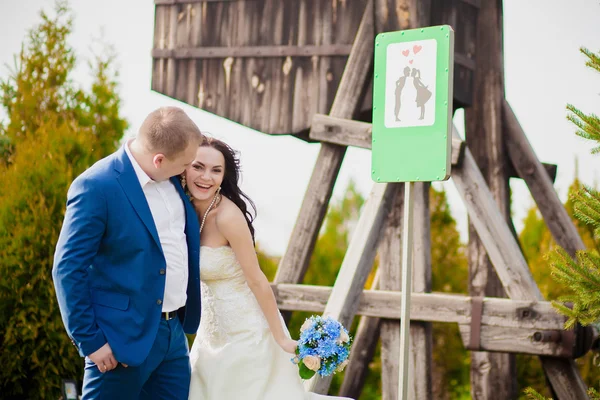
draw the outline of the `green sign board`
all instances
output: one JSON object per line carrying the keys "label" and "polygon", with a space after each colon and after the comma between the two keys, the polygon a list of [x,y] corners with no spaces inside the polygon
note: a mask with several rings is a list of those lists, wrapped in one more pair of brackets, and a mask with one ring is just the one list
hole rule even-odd
{"label": "green sign board", "polygon": [[375,42],[372,141],[372,177],[375,182],[397,182],[440,181],[448,179],[450,174],[452,123],[454,32],[450,26],[445,25],[401,31],[377,34]]}

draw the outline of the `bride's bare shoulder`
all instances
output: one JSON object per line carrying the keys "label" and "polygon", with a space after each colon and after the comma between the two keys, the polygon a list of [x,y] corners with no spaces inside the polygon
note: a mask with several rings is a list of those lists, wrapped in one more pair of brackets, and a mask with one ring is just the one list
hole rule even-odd
{"label": "bride's bare shoulder", "polygon": [[236,204],[229,199],[227,197],[223,196],[219,205],[217,208],[216,219],[218,226],[223,224],[227,225],[241,223],[245,223],[245,219],[242,212]]}

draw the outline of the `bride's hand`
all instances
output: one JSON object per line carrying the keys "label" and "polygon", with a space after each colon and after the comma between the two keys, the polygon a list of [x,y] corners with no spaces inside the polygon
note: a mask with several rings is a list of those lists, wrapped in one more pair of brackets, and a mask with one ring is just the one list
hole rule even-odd
{"label": "bride's hand", "polygon": [[283,350],[294,355],[297,347],[297,341],[290,339],[287,338],[282,340],[278,343]]}

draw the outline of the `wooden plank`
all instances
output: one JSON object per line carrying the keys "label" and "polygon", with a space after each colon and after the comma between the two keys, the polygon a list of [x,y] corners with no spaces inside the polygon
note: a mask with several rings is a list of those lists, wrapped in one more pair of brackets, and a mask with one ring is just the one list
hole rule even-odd
{"label": "wooden plank", "polygon": [[[371,193],[364,205],[334,285],[323,314],[332,317],[347,327],[351,326],[355,314],[358,308],[359,296],[362,291],[373,264],[382,229],[389,211],[392,206],[394,197],[398,186],[393,184],[374,184]],[[310,391],[326,394],[329,388],[332,376],[321,378],[317,376],[306,382],[305,387]]]}
{"label": "wooden plank", "polygon": [[[512,233],[505,222],[468,148],[461,166],[453,170],[453,180],[467,207],[470,219],[478,234],[486,250],[488,255],[498,274],[509,297],[513,299],[538,301],[542,300],[542,296],[529,271],[528,266]],[[574,363],[542,357],[542,363],[554,390],[558,394],[560,399],[576,400],[587,397],[585,386]],[[454,135],[458,135],[454,127]]]}
{"label": "wooden plank", "polygon": [[[356,332],[353,343],[353,349],[350,354],[349,361],[344,373],[344,379],[338,394],[340,396],[356,399],[360,398],[361,393],[369,370],[369,365],[375,353],[380,335],[381,318],[361,316]],[[370,290],[375,290],[379,288],[381,268],[378,268]]]}
{"label": "wooden plank", "polygon": [[[505,340],[492,340],[501,331],[506,332],[507,337],[513,336],[519,343],[515,346],[527,354],[561,356],[569,354],[570,348],[552,343],[535,342],[531,339],[536,332],[553,332],[562,334],[565,318],[557,314],[549,301],[521,301],[498,298],[484,298],[481,331],[488,339],[482,340],[482,350],[491,351],[511,352],[511,344]],[[464,330],[465,346],[469,342],[471,311],[471,297],[462,295],[453,295],[437,293],[412,293],[411,302],[411,321],[443,322],[454,323],[465,326]],[[273,284],[272,286],[281,310],[300,310],[321,313],[325,310],[326,304],[332,293],[332,288],[308,285],[282,284]],[[359,299],[357,311],[358,315],[397,320],[400,319],[401,293],[397,291],[371,290],[364,290]]]}
{"label": "wooden plank", "polygon": [[[514,300],[510,299],[486,297],[483,301],[482,325],[496,326],[508,328],[522,328],[534,330],[562,330],[566,318],[556,313],[550,302],[544,301]],[[471,320],[471,297],[466,295],[435,293],[413,293],[411,305],[411,319],[416,321],[439,322],[448,322],[462,324],[469,324]],[[281,310],[304,311],[322,313],[332,291],[331,287],[297,284],[271,284]],[[366,316],[390,319],[400,319],[401,295],[400,291],[372,290],[364,290],[358,299],[358,305],[357,314]]]}
{"label": "wooden plank", "polygon": [[[292,107],[289,114],[287,114],[288,119],[291,119],[291,131],[297,132],[302,130],[304,124],[309,118],[305,115],[306,107],[309,103],[306,91],[310,86],[310,81],[308,71],[306,71],[307,59],[294,59],[294,67],[292,71],[292,77],[293,85],[291,89],[292,93]],[[307,11],[306,0],[296,0],[298,7],[296,26],[297,38],[297,47],[302,47],[306,45],[307,31]]]}
{"label": "wooden plank", "polygon": [[551,357],[540,357],[544,369],[558,400],[574,400],[587,399],[587,386],[583,381],[579,373],[579,370],[573,359],[563,359]]}
{"label": "wooden plank", "polygon": [[[166,7],[160,6],[155,9],[154,37],[153,44],[153,48],[162,48],[166,45],[166,40],[164,40],[165,34],[165,19],[164,15],[166,11]],[[152,78],[151,87],[153,91],[160,92],[163,90],[165,69],[165,59],[159,60],[154,59],[152,63]]]}
{"label": "wooden plank", "polygon": [[[414,239],[413,260],[414,265],[412,287],[413,294],[431,292],[432,285],[431,252],[431,242],[429,196],[430,184],[423,182],[415,182],[414,187],[415,194],[414,211],[414,228],[413,235]],[[432,369],[433,361],[432,352],[433,344],[431,323],[427,322],[414,321],[411,314],[411,355],[410,362],[413,373],[412,385],[409,389],[409,399],[416,400],[433,400],[432,385]]]}
{"label": "wooden plank", "polygon": [[472,6],[461,0],[432,0],[430,25],[439,25],[448,24],[456,29],[454,45],[454,68],[453,91],[453,104],[455,108],[468,107],[472,105],[473,101],[474,78],[476,67],[476,36],[478,8]]}
{"label": "wooden plank", "polygon": [[[502,18],[502,0],[483,2],[477,16],[475,43],[475,58],[474,62],[477,66],[474,76],[473,99],[472,107],[465,109],[466,142],[499,209],[505,224],[511,222],[510,205],[510,194],[508,170],[508,158],[505,151],[502,133],[502,100],[504,96],[504,76],[502,40],[503,35]],[[473,351],[471,355],[471,395],[473,399],[511,399],[517,397],[516,362],[514,356]],[[475,228],[469,223],[469,240],[467,252],[469,267],[469,293],[473,296],[485,296],[506,297],[505,286],[498,276],[499,272],[491,263]]]}
{"label": "wooden plank", "polygon": [[503,105],[504,128],[506,144],[509,156],[516,171],[525,181],[555,241],[573,257],[576,251],[586,248],[576,228],[559,198],[543,166],[539,161],[533,149],[509,104],[504,100]]}
{"label": "wooden plank", "polygon": [[[551,182],[554,183],[556,179],[557,171],[558,166],[556,164],[542,163],[541,164]],[[524,179],[515,169],[512,165],[511,166],[510,164],[508,173],[510,178],[515,178]]]}
{"label": "wooden plank", "polygon": [[477,8],[481,8],[481,0],[459,0],[470,5]]}
{"label": "wooden plank", "polygon": [[[191,30],[191,5],[183,5],[178,13],[175,43],[179,46],[190,46]],[[175,86],[175,99],[182,101],[187,102],[188,98],[188,93],[189,84],[186,78],[188,78],[188,67],[190,63],[188,60],[184,62],[175,62],[176,75]]]}
{"label": "wooden plank", "polygon": [[[202,23],[201,18],[201,11],[200,4],[194,4],[189,7],[188,12],[188,24],[192,26],[188,27],[190,38],[190,42],[192,46],[198,46],[199,44]],[[199,62],[196,60],[190,60],[188,63],[188,75],[186,79],[187,91],[186,98],[186,102],[191,105],[196,105],[198,96],[198,88],[197,84],[198,80],[197,75]]]}
{"label": "wooden plank", "polygon": [[[503,327],[482,326],[480,337],[481,348],[486,350],[491,349],[498,351],[510,353],[532,354],[541,355],[553,355],[561,357],[569,357],[572,353],[570,346],[565,346],[564,342],[552,343],[545,343],[540,353],[537,353],[538,349],[532,339],[532,331],[528,329],[515,328],[507,329]],[[464,344],[468,344],[470,340],[470,335],[471,329],[469,324],[461,325],[459,327],[462,340]],[[490,398],[496,398],[492,393]]]}
{"label": "wooden plank", "polygon": [[[178,8],[177,6],[167,7],[168,23],[166,28],[167,36],[167,50],[171,50],[175,48],[176,44],[177,30]],[[167,96],[174,97],[176,96],[176,91],[175,93],[177,76],[176,71],[176,61],[172,58],[167,58],[166,75],[166,88],[165,93]]]}
{"label": "wooden plank", "polygon": [[[381,275],[380,289],[390,291],[401,291],[402,285],[401,269],[403,252],[403,214],[405,189],[403,184],[396,184],[398,188],[393,204],[386,218],[387,222],[379,248],[379,256]],[[381,333],[381,372],[382,400],[398,400],[399,378],[400,330],[400,320],[382,320]]]}
{"label": "wooden plank", "polygon": [[455,53],[454,56],[454,60],[456,64],[463,66],[469,69],[474,71],[476,67],[476,65],[475,60],[469,58],[463,54],[459,53]]}
{"label": "wooden plank", "polygon": [[[466,147],[462,165],[453,169],[452,178],[460,195],[465,203],[470,220],[476,231],[503,285],[504,289],[510,298],[524,300],[542,300],[542,295],[533,279],[517,242],[505,221],[468,147]],[[459,137],[455,127],[452,135]]]}
{"label": "wooden plank", "polygon": [[[268,71],[267,79],[269,83],[267,86],[271,92],[270,99],[271,97],[268,123],[264,125],[265,129],[271,132],[275,132],[279,130],[279,119],[280,107],[283,95],[281,81],[282,83],[283,67],[282,69],[283,62],[277,59],[267,59]],[[262,24],[261,29],[261,35],[265,38],[272,37],[273,42],[278,45],[283,42],[284,11],[282,2],[274,1],[268,4],[271,8],[271,13],[272,23]],[[266,42],[261,39],[261,43]]]}
{"label": "wooden plank", "polygon": [[[335,93],[331,86],[334,81],[333,74],[331,70],[332,66],[331,58],[327,57],[320,57],[318,61],[318,93],[316,99],[311,99],[317,106],[317,113],[327,113],[329,104],[332,104]],[[327,22],[333,21],[333,9],[323,2],[318,6],[321,11],[320,18],[316,19],[323,22],[315,25],[315,29],[320,29],[320,33],[317,37],[316,43],[322,45],[329,45],[333,43],[333,29],[332,24]]]}
{"label": "wooden plank", "polygon": [[195,59],[237,57],[235,58],[250,57],[260,58],[285,57],[342,56],[346,56],[350,54],[352,48],[352,44],[306,45],[293,46],[289,45],[269,46],[244,46],[222,47],[183,47],[175,49],[152,49],[152,58]]}
{"label": "wooden plank", "polygon": [[400,3],[396,0],[375,0],[376,33],[401,30],[411,29],[428,26],[430,24],[431,4],[431,0],[405,0]]}
{"label": "wooden plank", "polygon": [[[280,262],[274,282],[279,283],[289,282],[294,283],[301,282],[305,274],[321,226],[324,218],[334,185],[347,147],[330,144],[322,144],[302,205],[287,248]],[[372,0],[368,0],[366,8],[355,41],[329,115],[345,118],[352,118],[359,104],[358,96],[366,82],[373,56],[373,44],[374,40],[372,6]]]}
{"label": "wooden plank", "polygon": [[[309,138],[313,140],[345,146],[351,146],[368,149],[371,149],[372,131],[372,125],[369,123],[340,118],[319,114],[314,114]],[[459,165],[463,156],[465,147],[465,143],[458,137],[452,137],[451,162],[453,166]]]}
{"label": "wooden plank", "polygon": [[256,1],[254,0],[154,0],[154,4],[159,5],[164,5],[187,4],[198,3],[219,2],[233,2],[252,1]]}

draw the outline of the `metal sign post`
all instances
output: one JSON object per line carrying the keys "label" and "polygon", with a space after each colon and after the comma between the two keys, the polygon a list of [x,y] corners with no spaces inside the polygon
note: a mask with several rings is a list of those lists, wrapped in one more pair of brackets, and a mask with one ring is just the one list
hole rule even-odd
{"label": "metal sign post", "polygon": [[410,307],[412,287],[412,270],[414,181],[441,181],[450,178],[451,159],[454,32],[450,26],[445,25],[394,32],[387,32],[377,35],[375,42],[372,149],[372,179],[376,182],[405,182],[405,191],[403,217],[402,280],[399,379],[399,399],[408,400],[410,329]]}

